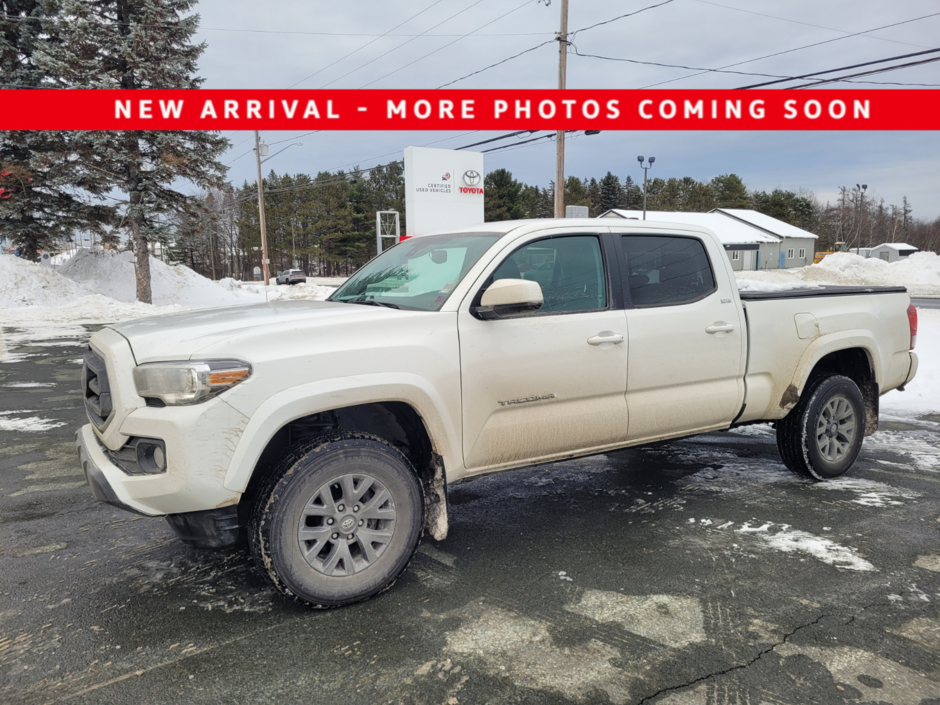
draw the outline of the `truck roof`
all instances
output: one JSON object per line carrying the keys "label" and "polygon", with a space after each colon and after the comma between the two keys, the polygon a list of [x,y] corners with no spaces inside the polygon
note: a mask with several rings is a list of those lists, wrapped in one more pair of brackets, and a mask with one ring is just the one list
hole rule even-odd
{"label": "truck roof", "polygon": [[[677,216],[674,218],[650,217],[653,213],[648,212],[648,219],[644,221],[630,218],[550,218],[497,221],[465,226],[460,228],[439,231],[433,234],[464,233],[494,233],[507,234],[511,232],[521,233],[548,228],[591,228],[616,226],[620,228],[626,227],[640,231],[675,230],[712,234],[724,245],[740,244],[756,242],[779,242],[779,239],[758,232],[754,229],[730,218],[716,214],[670,213],[655,214],[661,216]],[[684,216],[699,216],[694,218]]]}

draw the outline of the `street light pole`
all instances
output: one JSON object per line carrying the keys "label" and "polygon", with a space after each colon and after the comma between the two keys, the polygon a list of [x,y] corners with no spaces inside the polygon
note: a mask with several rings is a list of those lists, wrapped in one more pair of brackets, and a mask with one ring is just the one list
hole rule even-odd
{"label": "street light pole", "polygon": [[867,189],[867,184],[857,184],[856,188],[858,191],[858,214],[857,237],[857,243],[856,254],[859,255],[860,253],[861,225],[864,202],[864,194]]}
{"label": "street light pole", "polygon": [[266,303],[268,299],[267,287],[269,282],[268,261],[265,214],[263,192],[263,184],[261,168],[262,158],[259,130],[255,130],[255,147],[257,170],[257,187],[259,218],[261,238],[262,256],[263,282]]}
{"label": "street light pole", "polygon": [[[565,130],[561,129],[556,132],[556,166],[554,204],[554,218],[561,218],[565,217],[564,194],[565,181],[564,172],[565,142]],[[568,40],[567,26],[568,22],[568,0],[561,0],[561,12],[560,31],[557,37],[559,44],[559,69],[558,88],[563,91],[566,87],[566,63]]]}
{"label": "street light pole", "polygon": [[644,163],[645,156],[638,156],[637,159],[641,166],[644,172],[643,201],[643,220],[646,221],[647,197],[647,174],[649,167],[650,169],[655,161],[655,157],[649,157],[649,164],[644,166],[643,161]]}

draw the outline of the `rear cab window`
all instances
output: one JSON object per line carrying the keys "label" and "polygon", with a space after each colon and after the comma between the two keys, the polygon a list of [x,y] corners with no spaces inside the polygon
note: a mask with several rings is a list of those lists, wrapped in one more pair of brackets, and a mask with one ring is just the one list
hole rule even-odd
{"label": "rear cab window", "polygon": [[635,308],[685,304],[700,300],[716,291],[717,287],[709,259],[702,241],[692,237],[657,235],[622,235],[621,242],[625,264],[624,285]]}

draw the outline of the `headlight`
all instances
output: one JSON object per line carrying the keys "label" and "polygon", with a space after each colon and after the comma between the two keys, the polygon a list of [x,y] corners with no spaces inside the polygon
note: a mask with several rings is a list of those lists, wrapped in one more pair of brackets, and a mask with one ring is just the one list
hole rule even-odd
{"label": "headlight", "polygon": [[212,360],[206,361],[166,362],[144,364],[135,368],[133,374],[138,394],[146,398],[158,399],[168,405],[189,405],[201,403],[228,389],[249,377],[252,371],[250,365],[236,360]]}

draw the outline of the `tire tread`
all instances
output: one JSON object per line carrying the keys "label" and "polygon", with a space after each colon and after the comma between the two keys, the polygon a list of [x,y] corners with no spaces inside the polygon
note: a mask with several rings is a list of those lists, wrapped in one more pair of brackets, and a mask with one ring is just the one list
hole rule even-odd
{"label": "tire tread", "polygon": [[364,432],[350,431],[340,432],[327,433],[291,446],[267,474],[260,485],[255,495],[248,525],[248,540],[250,553],[259,571],[276,590],[291,601],[315,609],[334,609],[366,600],[391,588],[410,563],[424,535],[423,520],[414,550],[399,572],[381,589],[356,599],[336,604],[316,604],[296,594],[280,580],[269,559],[270,554],[269,539],[263,530],[268,507],[274,502],[276,488],[285,477],[293,473],[299,462],[311,454],[346,441],[361,440],[371,441],[382,445],[408,467],[413,469],[412,464],[402,452],[380,437]]}

